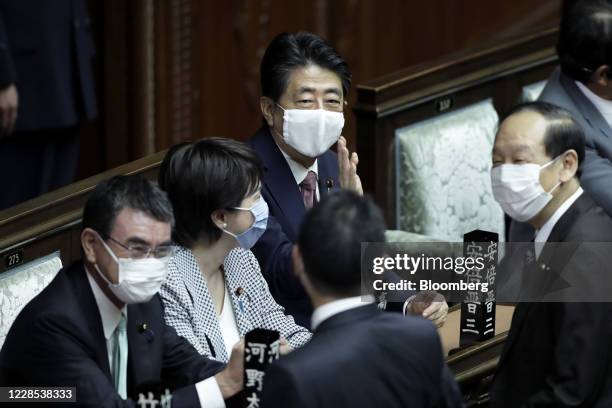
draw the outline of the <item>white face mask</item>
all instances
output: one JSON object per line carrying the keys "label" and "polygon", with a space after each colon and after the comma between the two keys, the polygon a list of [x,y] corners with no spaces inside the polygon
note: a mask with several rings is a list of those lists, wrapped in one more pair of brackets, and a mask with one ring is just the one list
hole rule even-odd
{"label": "white face mask", "polygon": [[118,258],[102,239],[100,240],[105,248],[118,265],[118,284],[111,283],[101,271],[97,264],[93,265],[115,296],[125,304],[143,303],[149,301],[159,290],[161,286],[165,281],[168,269],[168,264],[170,257],[160,258],[146,258],[140,259],[122,258]]}
{"label": "white face mask", "polygon": [[520,222],[524,222],[534,218],[553,198],[552,192],[562,183],[558,182],[548,193],[544,190],[539,180],[541,170],[557,160],[558,157],[541,166],[537,164],[505,164],[492,168],[491,173],[491,179],[493,194],[495,199],[506,213],[513,219]]}
{"label": "white face mask", "polygon": [[344,117],[342,112],[335,112],[322,109],[313,110],[307,109],[284,109],[278,105],[284,111],[283,120],[283,140],[301,154],[311,158],[315,158],[323,154],[335,143],[339,140],[344,123]]}

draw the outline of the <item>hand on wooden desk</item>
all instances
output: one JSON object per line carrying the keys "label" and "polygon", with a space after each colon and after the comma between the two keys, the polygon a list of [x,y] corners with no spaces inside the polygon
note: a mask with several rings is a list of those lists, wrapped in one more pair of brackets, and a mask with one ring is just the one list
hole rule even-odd
{"label": "hand on wooden desk", "polygon": [[435,291],[422,291],[407,301],[405,309],[405,314],[420,315],[432,321],[437,327],[442,327],[447,318],[448,312],[448,305],[443,296]]}

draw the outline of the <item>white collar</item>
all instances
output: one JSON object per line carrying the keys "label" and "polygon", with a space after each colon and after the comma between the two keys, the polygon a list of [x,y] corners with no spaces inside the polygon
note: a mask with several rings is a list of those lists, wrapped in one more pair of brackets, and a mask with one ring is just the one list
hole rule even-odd
{"label": "white collar", "polygon": [[[553,214],[539,230],[537,230],[536,235],[534,241],[537,242],[542,242],[542,243],[547,241],[555,225],[558,221],[578,198],[583,193],[583,189],[580,186]],[[539,252],[541,252],[542,246],[540,245],[536,245],[536,255],[539,256]]]}
{"label": "white collar", "polygon": [[306,177],[311,170],[316,174],[318,180],[318,159],[315,159],[314,163],[309,167],[307,168],[295,160],[281,149],[277,143],[277,146],[283,155],[287,162],[297,184],[299,185]]}
{"label": "white collar", "polygon": [[362,306],[373,303],[375,299],[370,295],[363,296],[356,296],[337,300],[321,305],[314,310],[311,320],[311,328],[313,331],[324,321],[339,313]]}
{"label": "white collar", "polygon": [[[85,268],[88,280],[93,292],[101,317],[104,333],[106,340],[109,340],[114,332],[120,321],[122,312],[127,318],[127,307],[125,306],[121,309],[119,309],[115,306],[98,285],[88,268]],[[97,271],[92,272],[97,274]]]}
{"label": "white collar", "polygon": [[597,95],[581,82],[575,80],[575,82],[578,87],[582,92],[591,102],[600,113],[609,125],[612,126],[612,101],[604,99]]}

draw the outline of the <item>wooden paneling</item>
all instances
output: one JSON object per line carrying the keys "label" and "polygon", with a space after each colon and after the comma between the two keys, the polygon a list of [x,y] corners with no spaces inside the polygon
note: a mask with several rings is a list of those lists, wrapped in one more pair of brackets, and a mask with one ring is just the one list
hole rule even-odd
{"label": "wooden paneling", "polygon": [[[559,0],[500,0],[493,3],[483,0],[432,0],[425,2],[398,0],[271,0],[222,2],[210,0],[88,0],[97,50],[94,61],[99,103],[99,119],[84,126],[80,165],[80,177],[86,177],[164,148],[182,140],[213,136],[247,139],[262,123],[259,108],[259,64],[266,46],[273,37],[283,31],[312,31],[328,39],[347,60],[353,73],[353,84],[365,83],[374,78],[406,67],[425,62],[464,48],[557,24],[559,16]],[[348,108],[345,134],[355,149],[356,119]],[[356,93],[354,87],[349,93],[349,108],[356,105]]]}
{"label": "wooden paneling", "polygon": [[155,101],[158,136],[155,146],[159,149],[164,148],[183,140],[187,140],[199,137],[200,132],[199,127],[200,123],[195,119],[199,112],[201,88],[199,84],[200,59],[194,40],[194,34],[197,25],[200,20],[201,2],[189,0],[156,0],[155,17],[156,26],[155,30],[156,48],[156,103]]}
{"label": "wooden paneling", "polygon": [[[501,0],[493,3],[482,0],[433,0],[425,2],[398,0],[350,0],[336,1],[326,0],[286,2],[282,0],[244,1],[225,3],[206,0],[198,3],[203,5],[200,15],[199,29],[194,40],[195,50],[204,63],[200,72],[202,101],[199,118],[202,136],[218,135],[241,139],[249,137],[259,126],[261,119],[259,108],[259,63],[266,46],[275,35],[283,31],[312,31],[328,39],[348,61],[354,76],[354,83],[362,83],[390,72],[428,61],[469,46],[479,45],[483,40],[496,40],[556,25],[559,13],[559,0],[540,1],[536,4],[531,0]],[[353,148],[356,122],[349,109],[345,131]],[[351,106],[357,101],[354,88],[348,96]]]}
{"label": "wooden paneling", "polygon": [[6,270],[5,259],[16,251],[22,251],[23,255],[22,259],[24,263],[41,257],[58,250],[61,252],[62,261],[65,265],[81,258],[80,237],[80,224],[83,206],[89,194],[99,182],[116,175],[123,174],[140,174],[152,180],[156,180],[159,166],[165,154],[165,150],[124,165],[120,166],[41,196],[22,204],[0,211],[0,273]]}

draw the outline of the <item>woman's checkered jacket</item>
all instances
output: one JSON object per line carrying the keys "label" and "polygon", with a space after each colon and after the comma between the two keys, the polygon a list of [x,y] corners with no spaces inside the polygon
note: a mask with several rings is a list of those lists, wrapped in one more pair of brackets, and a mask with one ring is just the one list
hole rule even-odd
{"label": "woman's checkered jacket", "polygon": [[[227,362],[229,357],[226,351],[214,305],[201,271],[191,250],[178,246],[176,253],[169,263],[168,279],[159,291],[165,307],[165,321],[176,330],[179,336],[185,337],[200,353],[218,361]],[[241,248],[236,248],[229,253],[223,264],[226,284],[231,299],[240,337],[255,328],[264,328],[279,331],[288,341],[293,348],[300,347],[310,339],[312,333],[295,323],[293,317],[284,314],[284,308],[276,303],[269,290],[267,283],[261,273],[259,264],[252,252]]]}

